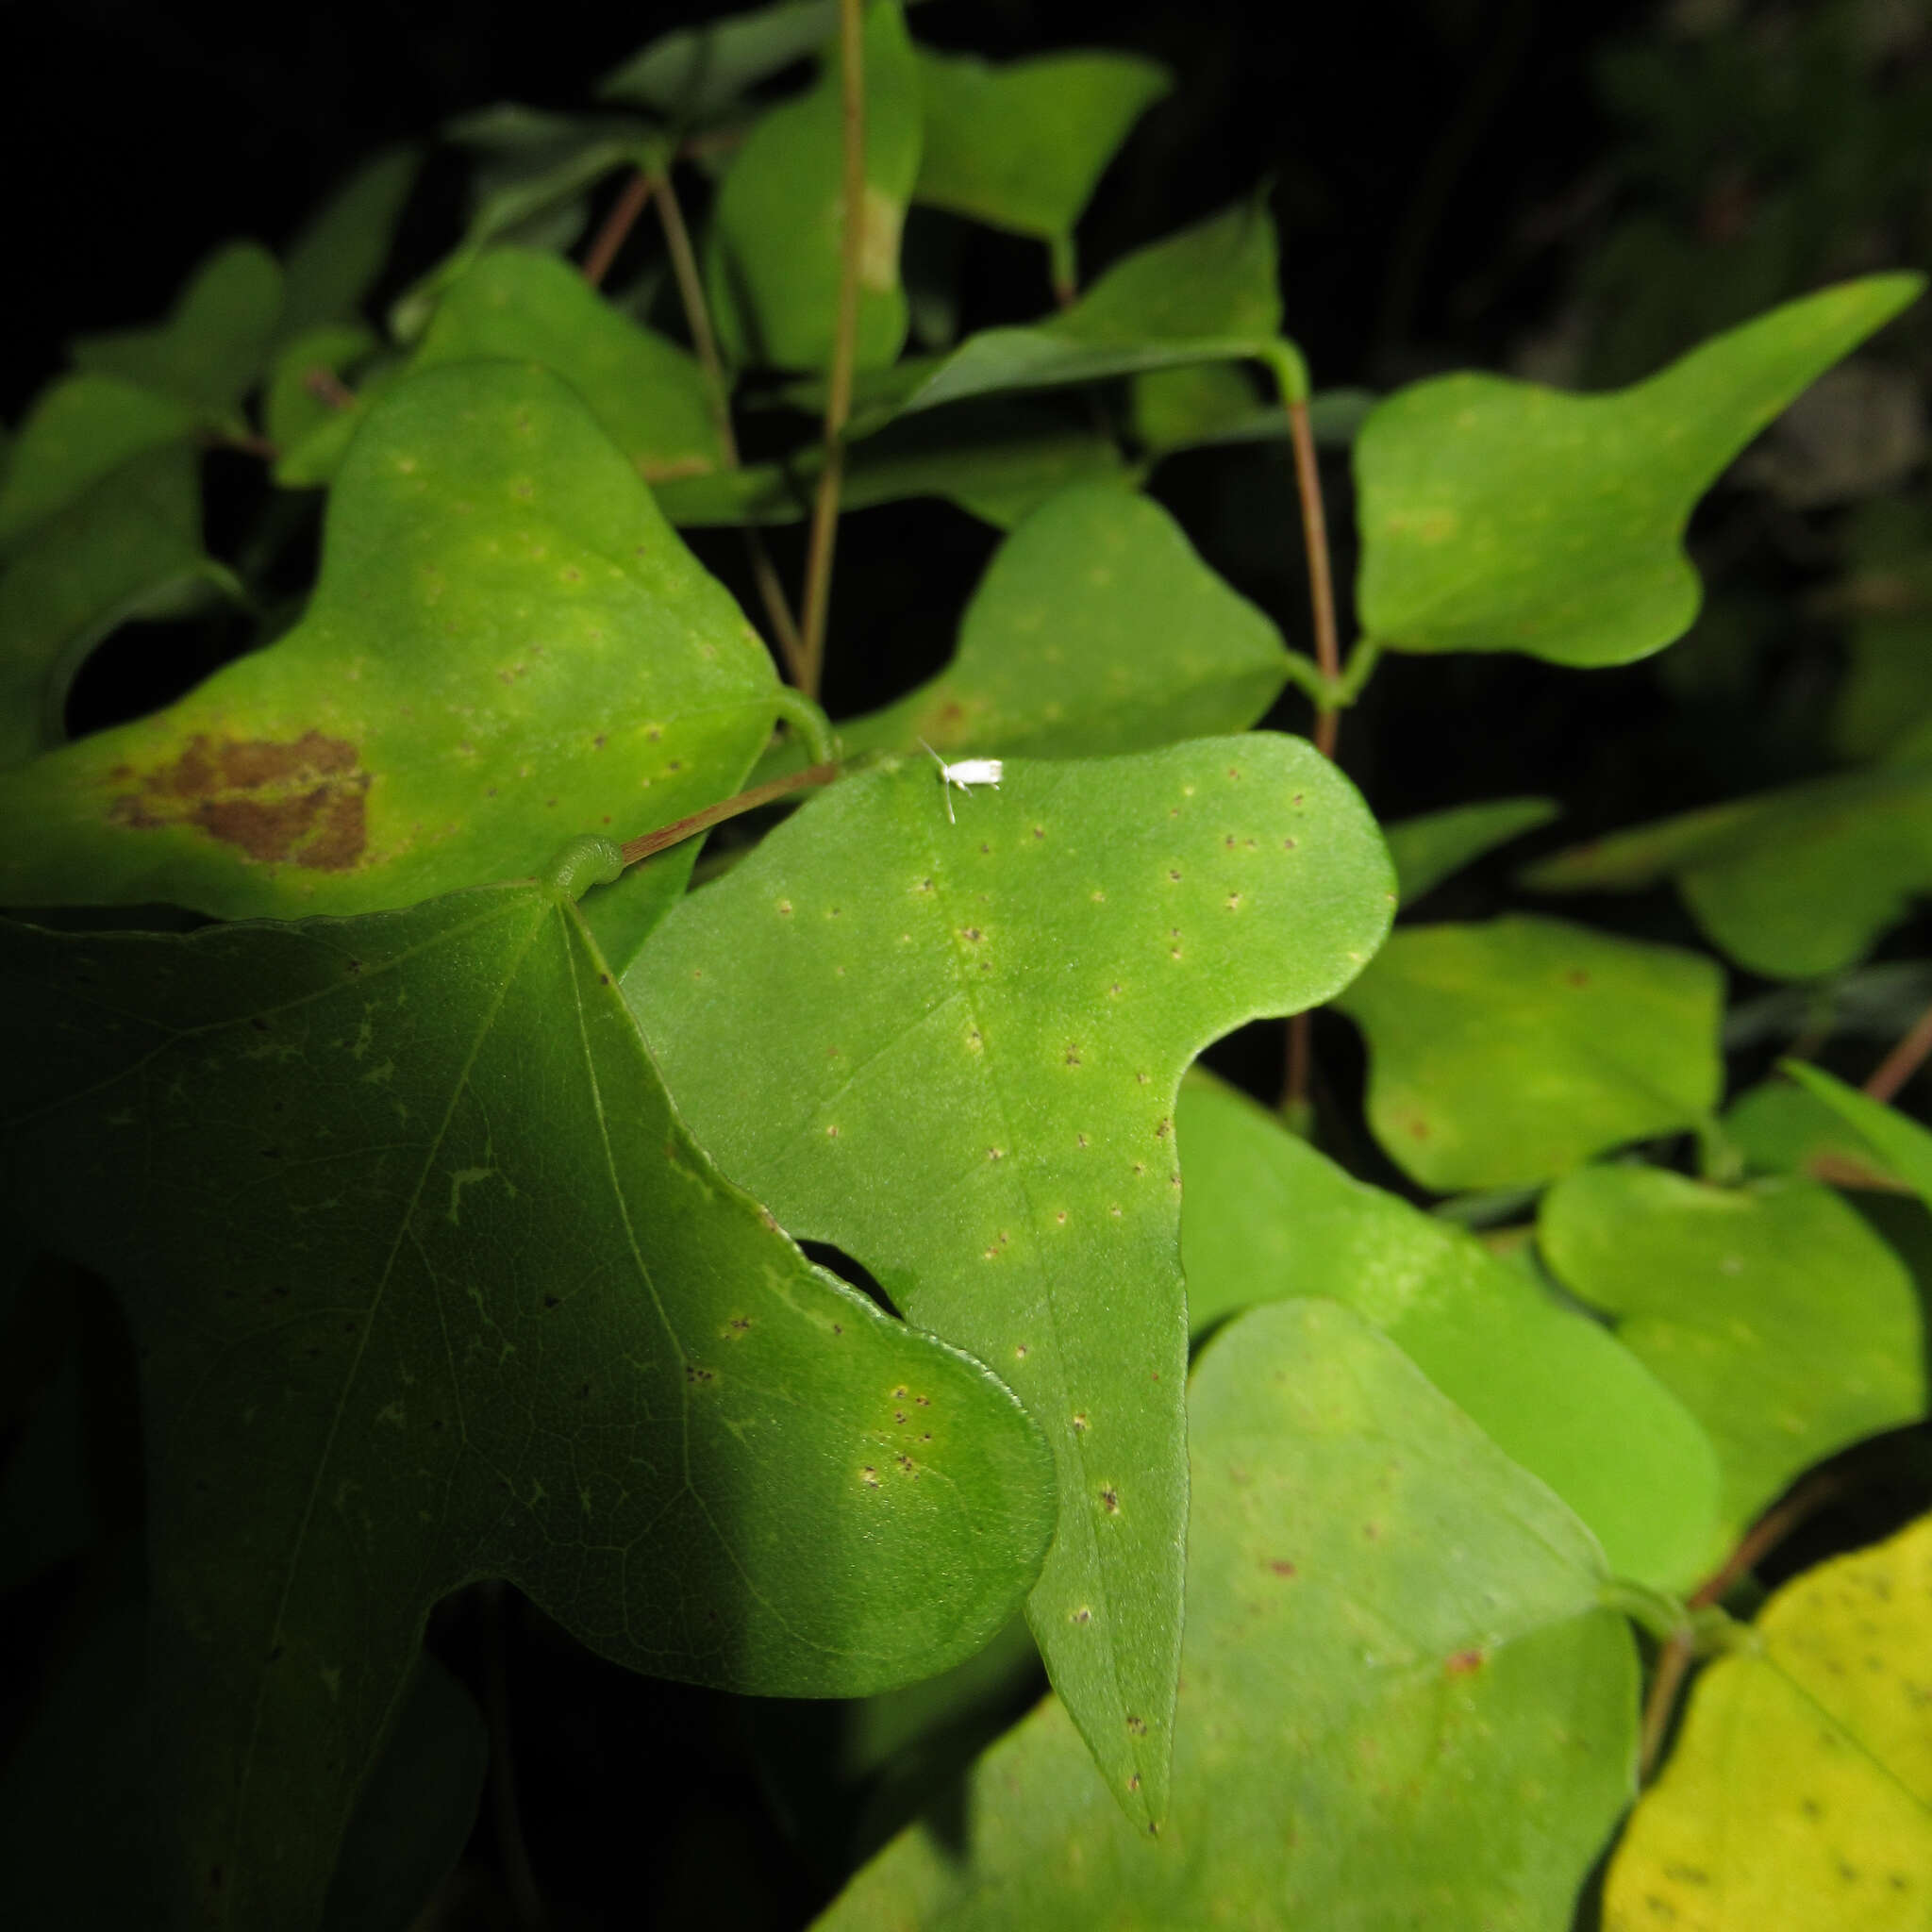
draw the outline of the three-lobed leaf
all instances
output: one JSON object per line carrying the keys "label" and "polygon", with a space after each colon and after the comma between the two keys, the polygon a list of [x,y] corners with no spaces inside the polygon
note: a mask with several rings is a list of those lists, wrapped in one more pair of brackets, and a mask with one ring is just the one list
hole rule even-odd
{"label": "three-lobed leaf", "polygon": [[1184,1081],[1176,1118],[1185,1187],[1181,1239],[1191,1329],[1197,1337],[1256,1303],[1305,1297],[1341,1301],[1381,1330],[1508,1456],[1558,1494],[1599,1540],[1612,1573],[1663,1590],[1692,1586],[1721,1557],[1718,1459],[1702,1426],[1673,1392],[1597,1323],[1557,1304],[1524,1274],[1491,1257],[1473,1237],[1345,1173],[1242,1095],[1197,1069]]}
{"label": "three-lobed leaf", "polygon": [[1608,1870],[1603,1907],[1604,1932],[1655,1932],[1693,1925],[1701,1932],[1756,1932],[1785,1925],[1874,1932],[1924,1924],[1932,1913],[1932,1751],[1924,1720],[1924,1658],[1932,1635],[1932,1519],[1922,1519],[1884,1543],[1820,1565],[1779,1590],[1757,1619],[1749,1643],[1712,1662],[1695,1685],[1681,1732],[1662,1776],[1639,1803]]}
{"label": "three-lobed leaf", "polygon": [[1658,1169],[1624,1166],[1586,1168],[1557,1182],[1541,1203],[1537,1238],[1545,1261],[1568,1290],[1612,1319],[1619,1339],[1697,1416],[1715,1444],[1724,1474],[1725,1524],[1734,1541],[1801,1472],[1856,1441],[1918,1420],[1925,1411],[1924,1340],[1918,1296],[1909,1272],[1887,1244],[1832,1189],[1801,1174],[1780,1175],[1735,1188],[1713,1187]]}
{"label": "three-lobed leaf", "polygon": [[229,424],[242,398],[265,370],[282,312],[284,276],[275,259],[258,244],[240,241],[219,250],[198,268],[164,323],[152,326],[81,337],[69,345],[73,360],[83,372],[118,377],[184,404],[210,424]]}
{"label": "three-lobed leaf", "polygon": [[1402,928],[1337,1005],[1363,1030],[1370,1056],[1367,1118],[1382,1148],[1415,1180],[1439,1191],[1507,1187],[1549,1180],[1612,1146],[1696,1125],[1707,1118],[1720,1098],[1723,974],[1713,961],[1684,950],[1611,937],[1566,922],[1512,914],[1482,923]]}
{"label": "three-lobed leaf", "polygon": [[1006,763],[1003,787],[958,799],[950,824],[939,774],[924,754],[886,761],[816,797],[726,876],[687,901],[655,932],[624,982],[682,1111],[707,1147],[794,1233],[833,1242],[869,1269],[909,1318],[972,1351],[1009,1379],[1056,1445],[1062,1502],[1059,1536],[1027,1610],[1050,1674],[1128,1813],[1158,1820],[1165,1802],[1187,1519],[1183,1388],[1188,1350],[1173,1117],[1180,1074],[1202,1045],[1249,1018],[1301,1009],[1331,994],[1361,967],[1385,933],[1393,898],[1383,844],[1357,793],[1302,741],[1257,733],[1105,760]]}
{"label": "three-lobed leaf", "polygon": [[1245,729],[1266,713],[1286,682],[1284,644],[1274,624],[1205,565],[1175,521],[1157,504],[1116,484],[1093,483],[1063,491],[1040,507],[1000,545],[966,608],[954,658],[937,676],[887,708],[839,726],[847,748],[911,751],[924,741],[936,751],[1062,758],[1105,756]]}
{"label": "three-lobed leaf", "polygon": [[[37,905],[169,902],[228,917],[372,909],[537,867],[563,837],[588,828],[627,836],[730,794],[769,735],[777,687],[769,656],[724,590],[704,573],[658,512],[634,469],[559,378],[531,367],[477,361],[425,372],[388,390],[357,434],[330,501],[321,580],[302,623],[274,644],[225,668],[165,711],[51,752],[0,776],[0,903]],[[666,902],[678,891],[688,849],[649,873]]]}
{"label": "three-lobed leaf", "polygon": [[1681,544],[1691,508],[1734,457],[1817,376],[1918,296],[1924,277],[1895,273],[1847,283],[1790,303],[1705,343],[1648,380],[1606,395],[1572,395],[1495,375],[1456,375],[1419,382],[1382,402],[1354,444],[1361,553],[1357,596],[1363,632],[1383,645],[1409,652],[1515,650],[1575,667],[1622,663],[1656,653],[1690,628],[1702,598],[1699,579]]}
{"label": "three-lobed leaf", "polygon": [[1174,1744],[1174,1805],[1156,1840],[1119,1814],[1059,1701],[1050,1701],[983,1757],[964,1790],[967,1840],[952,1843],[938,1819],[910,1827],[856,1877],[819,1923],[824,1932],[884,1932],[941,1924],[965,1932],[1036,1925],[1129,1932],[1215,1924],[1371,1928],[1403,1925],[1553,1927],[1568,1924],[1579,1886],[1631,1790],[1638,1667],[1627,1627],[1599,1603],[1603,1560],[1586,1530],[1544,1487],[1511,1462],[1390,1342],[1345,1307],[1301,1300],[1253,1310],[1208,1346],[1189,1391],[1194,1517],[1188,1566],[1188,1620]]}
{"label": "three-lobed leaf", "polygon": [[148,1467],[157,1800],[176,1905],[235,1924],[315,1924],[339,1840],[437,1599],[472,1578],[508,1576],[594,1649],[637,1670],[773,1694],[858,1694],[969,1657],[1004,1624],[1033,1579],[1055,1520],[1051,1460],[1038,1430],[988,1372],[810,1267],[755,1202],[724,1181],[677,1119],[608,965],[557,886],[490,886],[351,921],[219,925],[184,939],[2,928],[8,1084],[0,1164],[8,1204],[48,1241],[115,1283],[138,1341]]}

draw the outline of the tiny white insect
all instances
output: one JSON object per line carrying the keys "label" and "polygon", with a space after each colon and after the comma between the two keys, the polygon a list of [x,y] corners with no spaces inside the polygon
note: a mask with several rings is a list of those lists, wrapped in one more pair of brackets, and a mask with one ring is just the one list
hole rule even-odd
{"label": "tiny white insect", "polygon": [[948,763],[922,739],[920,742],[939,766],[950,822],[957,824],[950,791],[955,787],[968,792],[974,785],[989,785],[998,790],[1003,776],[1003,760],[995,758],[973,758]]}

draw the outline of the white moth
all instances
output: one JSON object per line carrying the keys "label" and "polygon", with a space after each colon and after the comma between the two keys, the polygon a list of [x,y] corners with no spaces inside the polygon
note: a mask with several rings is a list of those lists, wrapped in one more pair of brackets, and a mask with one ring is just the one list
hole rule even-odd
{"label": "white moth", "polygon": [[922,743],[939,767],[947,806],[949,822],[957,824],[950,791],[955,787],[968,793],[974,785],[987,785],[999,789],[1003,775],[1003,760],[995,758],[973,758],[948,763],[922,739]]}

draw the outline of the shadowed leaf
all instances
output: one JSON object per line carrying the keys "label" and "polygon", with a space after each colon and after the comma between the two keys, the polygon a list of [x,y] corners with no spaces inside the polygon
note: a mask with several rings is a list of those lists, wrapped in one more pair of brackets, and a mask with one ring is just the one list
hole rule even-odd
{"label": "shadowed leaf", "polygon": [[595,1651],[640,1671],[773,1694],[860,1694],[966,1657],[1000,1629],[1031,1582],[1054,1521],[1051,1465],[1039,1433],[987,1372],[809,1267],[754,1202],[723,1181],[677,1121],[611,974],[574,909],[551,886],[491,886],[355,921],[215,926],[186,939],[1,930],[8,1096],[0,1152],[7,1198],[44,1240],[113,1281],[137,1338],[147,1447],[157,1755],[151,1776],[178,1902],[234,1924],[314,1925],[341,1836],[438,1598],[470,1579],[507,1575]]}
{"label": "shadowed leaf", "polygon": [[0,477],[0,544],[12,549],[40,524],[75,503],[131,458],[161,446],[187,443],[195,426],[195,412],[186,405],[111,375],[80,375],[59,378],[41,393],[8,450],[4,477]]}
{"label": "shadowed leaf", "polygon": [[155,326],[81,337],[69,345],[74,361],[82,371],[122,378],[184,404],[208,420],[228,423],[242,397],[264,372],[282,309],[283,274],[274,258],[255,242],[237,242],[218,251],[197,270],[166,322]]}
{"label": "shadowed leaf", "polygon": [[[1126,464],[1111,438],[1024,403],[995,399],[935,416],[912,416],[852,445],[845,458],[840,501],[846,511],[923,496],[943,498],[997,527],[1010,528],[1061,490],[1087,480],[1130,481]],[[808,446],[790,458],[663,483],[656,492],[667,518],[681,527],[742,524],[779,525],[804,522],[811,513],[815,485],[823,467],[823,444]]]}
{"label": "shadowed leaf", "polygon": [[1396,868],[1402,902],[1406,907],[1425,894],[1438,884],[1497,847],[1558,818],[1561,809],[1554,801],[1541,798],[1512,798],[1458,806],[1384,827]]}
{"label": "shadowed leaf", "polygon": [[191,446],[177,441],[135,455],[43,524],[0,573],[0,767],[14,766],[65,741],[64,710],[72,679],[95,645],[125,622],[189,614],[243,591],[234,576],[203,552],[196,455]]}
{"label": "shadowed leaf", "polygon": [[660,35],[604,77],[597,86],[598,96],[652,108],[678,125],[712,119],[755,85],[794,62],[820,51],[839,32],[838,0],[782,0],[777,4]]}
{"label": "shadowed leaf", "polygon": [[1524,871],[1522,883],[1541,891],[1637,890],[1670,877],[1710,941],[1743,966],[1771,977],[1811,978],[1838,972],[1858,961],[1886,931],[1907,916],[1915,897],[1932,891],[1932,767],[1908,765],[1844,774],[1748,797],[1641,826],[1562,852]]}
{"label": "shadowed leaf", "polygon": [[362,304],[385,266],[400,219],[421,168],[422,152],[411,145],[384,150],[355,172],[307,222],[290,246],[283,263],[283,296],[277,335],[287,342],[323,325],[358,322]]}

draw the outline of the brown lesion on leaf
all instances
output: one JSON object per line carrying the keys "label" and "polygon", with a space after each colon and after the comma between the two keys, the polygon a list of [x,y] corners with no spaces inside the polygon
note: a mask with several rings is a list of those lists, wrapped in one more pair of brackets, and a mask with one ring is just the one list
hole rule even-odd
{"label": "brown lesion on leaf", "polygon": [[[358,746],[311,729],[293,741],[242,740],[195,735],[175,759],[140,776],[137,786],[114,797],[108,811],[110,824],[139,830],[188,825],[261,863],[291,863],[311,871],[349,871],[361,860],[367,845],[366,799],[373,775],[360,767]],[[118,765],[112,775],[121,783],[135,780],[134,771]]]}

